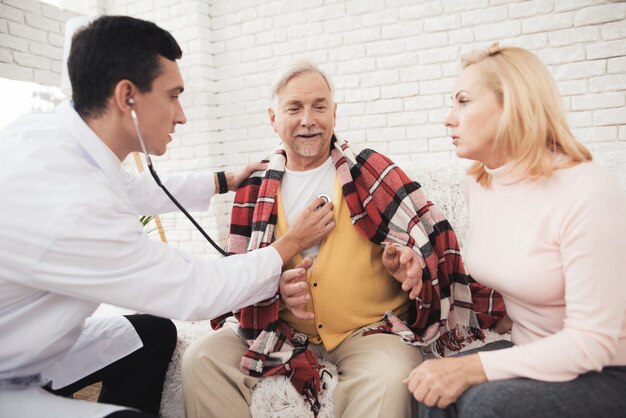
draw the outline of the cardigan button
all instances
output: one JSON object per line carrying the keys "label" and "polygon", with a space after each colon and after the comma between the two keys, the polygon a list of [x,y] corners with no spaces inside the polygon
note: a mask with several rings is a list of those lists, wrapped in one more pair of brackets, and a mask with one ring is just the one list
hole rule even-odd
{"label": "cardigan button", "polygon": [[320,329],[323,328],[323,324],[321,323],[319,324],[318,325],[319,330]]}
{"label": "cardigan button", "polygon": [[315,281],[315,283],[314,281],[312,285],[314,286],[312,287],[317,287],[318,285],[319,284]]}

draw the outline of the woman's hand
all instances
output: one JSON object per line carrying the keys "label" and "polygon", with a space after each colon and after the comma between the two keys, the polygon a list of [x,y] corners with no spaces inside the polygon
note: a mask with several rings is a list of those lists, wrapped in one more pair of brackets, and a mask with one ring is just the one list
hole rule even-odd
{"label": "woman's hand", "polygon": [[431,407],[445,408],[456,401],[469,387],[487,381],[486,376],[478,354],[461,357],[455,357],[433,360],[427,360],[413,370],[404,382],[417,401]]}

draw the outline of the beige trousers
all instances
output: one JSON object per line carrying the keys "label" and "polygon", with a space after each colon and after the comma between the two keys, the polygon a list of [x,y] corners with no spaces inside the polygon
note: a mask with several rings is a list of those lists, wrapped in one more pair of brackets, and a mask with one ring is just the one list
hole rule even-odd
{"label": "beige trousers", "polygon": [[[400,418],[416,416],[416,405],[412,396],[402,382],[408,375],[410,371],[423,361],[419,349],[405,344],[397,335],[381,334],[362,336],[362,329],[353,334],[331,352],[327,352],[322,345],[309,344],[309,348],[318,358],[337,365],[339,380],[333,396],[335,417],[357,418],[378,417]],[[259,379],[245,375],[238,369],[242,355],[248,349],[230,328],[224,328],[216,332],[205,336],[195,341],[184,354],[182,366],[183,389],[187,418],[223,417],[228,418],[250,417],[249,406],[251,402],[252,389]]]}

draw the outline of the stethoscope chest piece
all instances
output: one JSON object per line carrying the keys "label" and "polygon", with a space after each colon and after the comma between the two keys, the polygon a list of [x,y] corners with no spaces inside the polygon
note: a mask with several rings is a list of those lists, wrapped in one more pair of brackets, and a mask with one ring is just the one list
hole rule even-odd
{"label": "stethoscope chest piece", "polygon": [[331,202],[331,198],[327,195],[325,194],[321,194],[317,197],[320,198],[322,198],[326,200],[325,204],[326,203],[327,203]]}

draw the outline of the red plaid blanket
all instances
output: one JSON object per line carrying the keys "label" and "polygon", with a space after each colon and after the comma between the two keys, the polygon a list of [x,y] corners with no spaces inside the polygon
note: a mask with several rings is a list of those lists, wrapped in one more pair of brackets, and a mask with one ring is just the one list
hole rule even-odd
{"label": "red plaid blanket", "polygon": [[[418,346],[425,346],[435,342],[434,346],[442,353],[447,349],[455,351],[475,339],[484,339],[480,328],[493,325],[504,310],[502,299],[492,292],[475,283],[470,286],[461,258],[455,233],[442,213],[426,197],[417,182],[410,180],[406,174],[386,157],[370,149],[353,152],[346,142],[333,137],[331,154],[353,224],[363,236],[375,244],[395,243],[411,247],[423,259],[423,286],[420,296],[409,310],[409,319],[405,324],[391,313],[385,315],[386,325],[370,331],[396,333],[406,342]],[[257,376],[287,375],[297,389],[307,399],[316,415],[319,410],[318,394],[320,382],[320,368],[315,357],[307,348],[307,338],[278,319],[279,300],[277,295],[271,299],[243,309],[234,313],[239,322],[238,333],[250,348],[242,357],[241,368],[244,373]],[[276,199],[286,162],[286,153],[281,146],[272,153],[267,171],[255,173],[241,185],[235,196],[227,251],[232,254],[243,253],[270,245],[274,238],[277,214]],[[225,317],[214,320],[214,326],[220,327]],[[472,302],[472,290],[477,295]]]}

